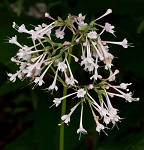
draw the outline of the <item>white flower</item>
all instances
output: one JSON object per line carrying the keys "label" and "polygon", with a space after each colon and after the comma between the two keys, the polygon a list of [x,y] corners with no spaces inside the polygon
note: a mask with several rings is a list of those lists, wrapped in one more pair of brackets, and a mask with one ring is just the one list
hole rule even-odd
{"label": "white flower", "polygon": [[30,32],[26,29],[24,24],[23,24],[20,26],[18,26],[14,21],[12,27],[16,29],[19,33],[28,33]]}
{"label": "white flower", "polygon": [[127,93],[123,94],[123,97],[129,102],[135,101],[139,101],[139,98],[133,98],[132,96],[132,92]]}
{"label": "white flower", "polygon": [[104,116],[104,120],[103,118],[105,124],[109,124],[111,120],[109,116]]}
{"label": "white flower", "polygon": [[53,101],[56,107],[61,103],[62,99],[60,98],[54,98],[54,100]]}
{"label": "white flower", "polygon": [[18,72],[14,74],[10,73],[6,74],[11,78],[9,80],[13,82],[17,81],[16,80],[16,76],[17,77],[19,72]]}
{"label": "white flower", "polygon": [[116,90],[118,93],[119,91],[119,94],[115,93],[108,92],[108,94],[112,95],[113,96],[117,96],[123,98],[127,101],[130,102],[135,101],[139,101],[139,98],[133,98],[132,96],[132,92],[126,93],[125,93],[114,86],[113,86],[109,84],[109,86]]}
{"label": "white flower", "polygon": [[114,127],[117,121],[118,122],[121,120],[119,119],[123,119],[118,116],[119,115],[109,114],[109,115],[110,120],[112,123]]}
{"label": "white flower", "polygon": [[57,92],[58,88],[56,85],[56,83],[58,72],[58,68],[56,72],[55,71],[55,76],[53,81],[51,85],[50,84],[49,88],[46,89],[50,90],[54,90],[54,88]]}
{"label": "white flower", "polygon": [[79,82],[74,78],[74,76],[73,75],[69,64],[67,58],[65,59],[67,64],[70,75],[70,77],[67,77],[67,75],[65,71],[64,74],[65,72],[66,83],[72,85],[76,85],[74,84]]}
{"label": "white flower", "polygon": [[35,53],[41,52],[44,50],[38,50],[32,51],[33,48],[37,48],[35,46],[29,47],[25,45],[20,49],[19,49],[18,53],[15,55],[17,55],[19,59],[27,61],[31,59],[31,55]]}
{"label": "white flower", "polygon": [[124,48],[128,48],[128,46],[133,47],[130,42],[129,44],[126,38],[122,41],[120,42],[106,41],[104,41],[104,42],[112,44],[120,45],[124,47]]}
{"label": "white flower", "polygon": [[118,122],[120,118],[117,114],[117,111],[119,111],[111,106],[108,106],[108,115],[113,124],[115,125],[115,122]]}
{"label": "white flower", "polygon": [[56,107],[60,104],[62,100],[67,98],[73,95],[77,94],[77,97],[80,98],[84,97],[84,96],[86,93],[87,92],[83,90],[85,89],[80,89],[77,91],[67,95],[60,98],[54,98],[54,100],[53,101],[56,106]]}
{"label": "white flower", "polygon": [[57,67],[58,65],[58,70],[64,72],[67,68],[67,66],[64,61],[62,62],[58,62]]}
{"label": "white flower", "polygon": [[45,28],[40,29],[42,30],[35,31],[34,35],[35,34],[36,34],[40,36],[42,38],[45,34],[48,35],[49,31],[51,34],[51,30],[52,30],[54,26],[53,27],[54,23],[53,21],[51,24],[43,26]]}
{"label": "white flower", "polygon": [[36,42],[35,44],[35,41],[38,40],[40,44],[44,47],[43,43],[42,43],[41,39],[45,37],[43,36],[46,35],[50,38],[51,29],[53,28],[54,22],[52,22],[52,23],[48,25],[43,28],[39,28],[39,25],[38,28],[34,28],[37,30],[35,31],[36,30],[31,30],[29,31],[26,29],[24,24],[23,24],[20,26],[16,25],[15,21],[14,23],[13,21],[13,26],[12,27],[16,29],[18,32],[22,33],[26,33],[31,35],[31,38],[33,42],[33,43],[35,47]]}
{"label": "white flower", "polygon": [[22,33],[25,32],[23,33],[28,33],[29,32],[26,28],[24,24],[23,23],[20,27],[19,25],[18,32]]}
{"label": "white flower", "polygon": [[17,55],[19,59],[28,60],[31,58],[31,54],[27,53],[31,50],[29,49],[19,49],[19,53],[18,51]]}
{"label": "white flower", "polygon": [[35,31],[39,31],[42,30],[43,27],[41,26],[43,25],[39,25],[35,27]]}
{"label": "white flower", "polygon": [[[53,28],[53,24],[52,24],[49,26],[48,27],[46,31],[44,31],[41,33],[39,34],[42,36],[46,35],[46,37],[47,35],[50,40],[51,38],[51,33]],[[41,24],[44,25],[42,26],[46,28],[47,26],[48,25]]]}
{"label": "white flower", "polygon": [[[106,116],[107,114],[108,116],[108,110],[104,108],[104,107],[99,105],[95,100],[94,102],[94,100],[90,95],[88,96],[92,98],[91,99],[93,102],[92,107],[93,105],[93,109],[94,107],[96,111],[97,110],[99,112],[100,116],[105,118]],[[102,101],[103,103],[103,100]]]}
{"label": "white flower", "polygon": [[82,57],[81,66],[84,65],[85,65],[85,66],[84,70],[88,71],[87,70],[90,72],[94,70],[94,59],[93,59],[91,54],[90,45],[87,39],[86,40],[86,47],[83,47],[87,49],[86,50],[87,55],[85,57],[85,50],[83,50],[83,53],[81,59]]}
{"label": "white flower", "polygon": [[85,66],[84,70],[88,71],[87,70],[90,72],[94,70],[94,59],[91,57],[87,58],[89,57],[87,57],[82,60],[84,61],[81,61],[81,66],[84,65],[85,65]]}
{"label": "white flower", "polygon": [[114,57],[112,54],[108,53],[107,54],[108,57],[104,59],[104,63],[106,64],[105,67],[106,71],[107,70],[109,69],[113,66],[112,61]]}
{"label": "white flower", "polygon": [[99,131],[104,130],[105,127],[97,121],[96,125],[97,123],[96,130],[97,132],[101,132]]}
{"label": "white flower", "polygon": [[[73,113],[77,107],[80,103],[77,103],[72,109],[71,107],[70,113],[66,115],[64,115],[60,118],[64,121],[65,124],[66,122],[67,126],[70,121],[70,118]],[[59,125],[61,125],[60,123]]]}
{"label": "white flower", "polygon": [[40,75],[40,77],[36,77],[34,81],[34,83],[35,83],[40,86],[44,83],[43,79]]}
{"label": "white flower", "polygon": [[56,20],[51,16],[50,15],[50,14],[46,12],[45,14],[45,18],[46,17],[52,20]]}
{"label": "white flower", "polygon": [[86,24],[88,23],[86,23],[82,21],[83,22],[79,22],[78,25],[78,29],[81,30],[88,25]]}
{"label": "white flower", "polygon": [[18,43],[17,42],[17,36],[15,34],[15,36],[9,39],[9,43],[14,44]]}
{"label": "white flower", "polygon": [[83,22],[85,20],[85,16],[81,16],[83,15],[80,13],[77,18],[78,23],[79,22]]}
{"label": "white flower", "polygon": [[74,77],[67,77],[66,79],[66,83],[69,85],[76,85],[74,84],[79,82],[75,79],[74,78]]}
{"label": "white flower", "polygon": [[113,108],[113,107],[109,98],[108,93],[106,90],[107,89],[104,89],[106,101],[107,103],[108,110],[111,114],[112,111],[113,114],[117,114],[117,109]]}
{"label": "white flower", "polygon": [[21,66],[19,67],[20,71],[19,69],[15,74],[10,73],[6,74],[10,77],[9,79],[10,81],[15,82],[16,81],[16,77],[17,77],[21,80],[22,80],[25,74],[24,71],[27,64],[27,63],[19,61],[20,60],[16,60],[13,56],[11,59],[11,61],[16,63]]}
{"label": "white flower", "polygon": [[46,12],[45,15],[45,17],[49,18],[48,17],[50,16],[49,13]]}
{"label": "white flower", "polygon": [[89,84],[88,86],[88,90],[95,88],[94,87],[94,85],[93,84]]}
{"label": "white flower", "polygon": [[60,118],[64,121],[65,124],[66,122],[67,126],[70,121],[70,118],[71,114],[67,114],[69,115],[64,115]]}
{"label": "white flower", "polygon": [[119,71],[117,68],[114,72],[114,74],[111,69],[112,68],[109,68],[110,74],[108,78],[104,80],[107,80],[111,82],[111,81],[115,81],[116,77],[114,76],[116,75],[120,72]]}
{"label": "white flower", "polygon": [[98,111],[102,117],[104,117],[108,114],[108,110],[107,110],[104,108],[100,107],[98,110]]}
{"label": "white flower", "polygon": [[114,32],[116,32],[112,29],[116,28],[110,24],[106,22],[105,25],[105,27],[104,27],[106,31],[114,35]]}
{"label": "white flower", "polygon": [[131,85],[133,83],[121,83],[120,86],[121,88],[127,90],[127,86]]}
{"label": "white flower", "polygon": [[51,65],[53,63],[51,62],[50,64],[45,70],[40,77],[36,77],[34,81],[34,83],[35,83],[40,86],[44,83],[43,78],[46,73]]}
{"label": "white flower", "polygon": [[111,104],[110,100],[108,96],[108,92],[107,94],[106,90],[103,91],[105,91],[105,95],[107,104],[108,109],[107,107],[108,111],[108,115],[107,113],[108,117],[104,118],[104,122],[107,124],[108,124],[110,120],[113,124],[114,126],[116,123],[116,122],[120,121],[121,118],[117,115],[117,111],[119,111],[115,108],[113,108],[113,106]]}
{"label": "white flower", "polygon": [[121,42],[120,46],[121,45],[125,48],[127,48],[129,46],[128,43],[127,39],[125,39]]}
{"label": "white flower", "polygon": [[21,64],[20,62],[20,67],[19,67],[22,72],[25,73],[22,71],[24,71],[27,65],[27,63],[26,62],[22,62]]}
{"label": "white flower", "polygon": [[[105,126],[104,128],[104,125],[100,124],[98,120],[99,120],[99,116],[96,116],[95,112],[94,112],[92,107],[90,103],[90,106],[94,120],[96,124],[96,131],[100,133],[101,130],[103,130],[103,132],[107,135],[105,131],[104,130]],[[93,99],[89,94],[88,96]]]}
{"label": "white flower", "polygon": [[44,61],[44,59],[46,55],[47,54],[44,54],[40,55],[37,61],[33,64],[28,63],[28,66],[26,68],[24,73],[28,74],[25,76],[30,77],[33,75],[38,75],[39,74],[41,70],[41,66]]}
{"label": "white flower", "polygon": [[106,65],[106,68],[111,68],[112,64],[112,61],[114,57],[113,55],[109,53],[107,48],[104,44],[104,41],[103,43],[100,37],[101,36],[98,36],[98,40],[97,47],[98,50],[96,51],[99,51],[103,57],[103,59],[100,57],[100,54],[98,54],[100,58],[100,60],[103,60],[103,61]]}
{"label": "white flower", "polygon": [[82,121],[83,115],[83,104],[81,107],[81,112],[80,121],[79,130],[78,128],[77,133],[80,133],[79,139],[79,141],[81,137],[81,133],[86,134],[87,132],[83,127]]}
{"label": "white flower", "polygon": [[12,44],[14,44],[20,47],[21,49],[22,47],[22,46],[17,40],[17,36],[15,35],[14,37],[10,38],[8,42]]}
{"label": "white flower", "polygon": [[97,80],[99,77],[99,79],[103,77],[99,75],[98,76],[98,71],[97,70],[99,66],[97,65],[98,66],[95,65],[94,73],[93,76],[90,77],[91,81],[92,79]]}
{"label": "white flower", "polygon": [[86,17],[81,15],[83,14],[80,13],[77,18],[78,29],[80,30],[84,27],[87,26],[87,23],[84,22],[85,18]]}
{"label": "white flower", "polygon": [[81,134],[81,133],[86,134],[88,132],[82,127],[84,126],[80,126],[78,130],[77,129],[77,133],[80,133],[79,141],[80,140]]}
{"label": "white flower", "polygon": [[83,98],[86,93],[87,92],[83,89],[79,89],[77,92],[77,97],[79,98]]}
{"label": "white flower", "polygon": [[96,21],[102,18],[111,13],[112,13],[112,9],[107,9],[107,11],[101,16],[94,20]]}
{"label": "white flower", "polygon": [[[80,89],[77,91],[67,95],[60,98],[54,98],[53,103],[54,101],[54,105],[56,105],[56,108],[61,102],[61,101],[73,95],[77,94],[78,99],[79,98],[83,98],[86,93],[87,92],[83,90],[85,89]],[[46,87],[46,89],[47,89],[47,88]]]}
{"label": "white flower", "polygon": [[102,77],[102,76],[98,74],[98,66],[99,68],[98,61],[98,54],[96,57],[96,61],[94,65],[94,72],[93,76],[90,77],[91,81],[92,79],[97,80],[98,78],[101,79]]}
{"label": "white flower", "polygon": [[96,31],[91,31],[86,35],[91,39],[96,39],[97,37],[97,35]]}
{"label": "white flower", "polygon": [[55,32],[56,37],[62,39],[63,39],[65,34],[63,30],[57,29]]}

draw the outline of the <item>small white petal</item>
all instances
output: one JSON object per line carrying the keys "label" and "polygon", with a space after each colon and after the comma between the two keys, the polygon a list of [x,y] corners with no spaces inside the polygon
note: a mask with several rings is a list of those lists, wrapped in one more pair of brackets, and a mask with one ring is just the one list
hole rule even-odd
{"label": "small white petal", "polygon": [[91,39],[96,39],[97,37],[97,33],[95,31],[91,31],[86,35]]}
{"label": "small white petal", "polygon": [[80,98],[84,97],[84,96],[86,93],[87,92],[83,89],[79,89],[77,92],[77,97]]}

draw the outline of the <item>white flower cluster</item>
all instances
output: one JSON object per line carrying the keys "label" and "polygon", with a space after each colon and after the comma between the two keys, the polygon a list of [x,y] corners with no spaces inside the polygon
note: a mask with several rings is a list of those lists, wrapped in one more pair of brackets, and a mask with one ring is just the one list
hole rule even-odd
{"label": "white flower cluster", "polygon": [[[114,108],[111,103],[110,98],[116,96],[124,99],[129,102],[136,101],[140,98],[133,98],[131,93],[127,87],[132,83],[122,83],[119,85],[114,85],[115,77],[119,72],[119,70],[112,71],[113,61],[114,57],[109,51],[109,44],[121,45],[124,49],[131,45],[127,42],[126,38],[120,42],[107,41],[101,39],[101,35],[105,32],[110,33],[115,36],[114,26],[107,22],[106,22],[104,26],[98,24],[97,21],[107,15],[113,12],[111,9],[108,9],[105,14],[94,20],[89,23],[85,23],[85,17],[80,14],[78,16],[74,16],[68,15],[67,20],[62,20],[59,16],[57,20],[53,18],[47,13],[45,13],[45,17],[50,19],[53,21],[48,25],[44,24],[36,26],[34,29],[28,30],[23,23],[20,27],[14,22],[12,27],[16,29],[20,33],[26,33],[32,41],[33,46],[24,45],[19,43],[16,35],[9,39],[9,43],[17,45],[19,49],[15,56],[11,58],[11,61],[17,64],[19,68],[15,74],[8,73],[9,79],[10,81],[15,82],[18,77],[21,81],[25,78],[29,78],[35,86],[40,86],[45,83],[44,81],[44,77],[50,68],[54,73],[54,78],[52,84],[45,88],[49,91],[58,90],[57,81],[59,81],[68,88],[72,88],[75,92],[64,96],[60,98],[54,98],[53,102],[56,107],[65,99],[71,96],[75,95],[80,101],[70,110],[70,113],[61,117],[62,121],[67,124],[70,122],[70,118],[73,113],[77,107],[81,104],[81,111],[79,128],[76,133],[88,133],[83,127],[82,123],[84,103],[88,103],[90,107],[94,120],[96,124],[96,132],[104,131],[106,133],[104,130],[110,122],[114,125],[122,119],[118,115],[118,109]],[[79,81],[75,77],[72,71],[72,67],[73,67],[70,63],[70,58],[73,58],[75,62],[79,65],[79,67],[90,74],[90,81],[93,81],[88,85],[79,85]],[[109,74],[108,78],[103,78],[103,75],[99,73],[99,67],[104,68]],[[81,55],[79,56],[74,55],[73,51],[76,46],[81,46]],[[72,32],[73,36],[71,41],[64,40],[68,30]],[[94,99],[92,96],[91,91],[96,92],[98,96]]]}

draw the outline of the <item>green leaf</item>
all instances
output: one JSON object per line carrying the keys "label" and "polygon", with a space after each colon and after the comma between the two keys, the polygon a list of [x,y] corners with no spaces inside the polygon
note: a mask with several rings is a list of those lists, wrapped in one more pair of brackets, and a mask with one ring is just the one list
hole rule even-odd
{"label": "green leaf", "polygon": [[133,133],[129,133],[125,136],[127,137],[122,137],[116,140],[116,139],[109,140],[102,142],[102,143],[97,150],[143,150],[144,148],[144,131],[140,131],[142,132]]}
{"label": "green leaf", "polygon": [[35,142],[37,149],[38,150],[47,150],[51,149],[52,150],[57,150],[58,148],[59,140],[58,138],[55,142],[56,130],[59,130],[58,121],[58,120],[60,117],[60,110],[58,109],[54,109],[54,107],[50,108],[49,108],[52,103],[53,97],[50,95],[46,93],[42,95],[41,94],[41,99],[40,99],[36,113],[35,124],[34,123],[35,133]]}
{"label": "green leaf", "polygon": [[[140,14],[144,14],[143,8],[144,10],[143,0],[111,0],[107,1],[103,0],[99,1],[91,0],[88,6],[87,0],[79,0],[78,3],[78,4],[75,8],[74,6],[74,11],[81,12],[88,14],[95,14],[97,11],[98,13],[102,12],[104,13],[108,8],[112,8],[114,13],[123,14],[121,15],[126,14],[135,15]],[[88,9],[85,9],[86,8]]]}
{"label": "green leaf", "polygon": [[7,72],[6,74],[7,68],[3,65],[4,64],[0,62],[0,86],[2,86],[5,82],[7,79]]}
{"label": "green leaf", "polygon": [[63,22],[63,20],[58,16],[57,18],[59,22]]}
{"label": "green leaf", "polygon": [[141,33],[142,31],[143,29],[144,31],[144,19],[139,25],[137,29],[137,33]]}
{"label": "green leaf", "polygon": [[34,138],[33,135],[33,128],[29,128],[31,129],[26,129],[28,130],[24,131],[24,133],[15,140],[9,144],[3,149],[5,150],[34,150],[34,146],[33,139]]}
{"label": "green leaf", "polygon": [[14,83],[7,81],[9,82],[5,82],[0,88],[0,95],[4,95],[14,91],[18,89],[23,88],[26,86],[26,83],[21,81],[17,81]]}

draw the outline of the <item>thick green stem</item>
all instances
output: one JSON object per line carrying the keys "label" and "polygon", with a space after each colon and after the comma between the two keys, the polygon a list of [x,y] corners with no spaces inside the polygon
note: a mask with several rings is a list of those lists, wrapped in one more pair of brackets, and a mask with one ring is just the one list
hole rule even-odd
{"label": "thick green stem", "polygon": [[[59,150],[64,150],[64,123],[62,123],[60,127],[60,139],[59,146]],[[66,100],[65,98],[62,102],[61,116],[63,116],[65,114],[66,110]],[[74,36],[75,38],[74,34],[71,42],[71,45],[69,49],[69,53],[73,52],[72,51],[74,40]],[[67,94],[67,87],[64,87],[63,90],[63,96],[66,96]],[[68,62],[70,65],[71,59],[71,55],[69,55],[68,58]]]}

